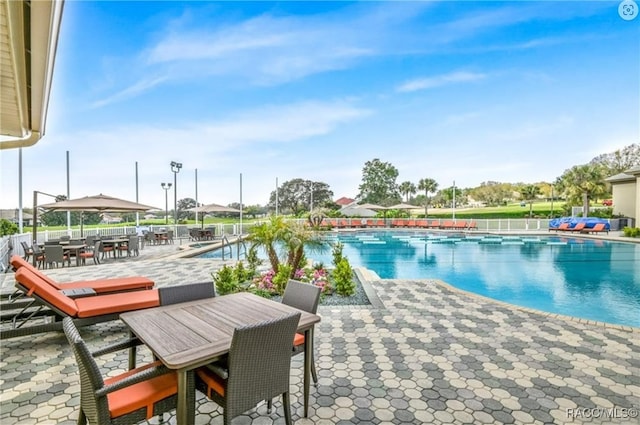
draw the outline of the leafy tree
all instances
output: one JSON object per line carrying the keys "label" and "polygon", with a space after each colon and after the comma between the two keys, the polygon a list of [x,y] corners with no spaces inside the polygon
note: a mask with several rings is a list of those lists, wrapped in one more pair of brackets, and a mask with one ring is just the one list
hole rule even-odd
{"label": "leafy tree", "polygon": [[266,208],[257,204],[255,205],[250,205],[245,207],[244,212],[247,216],[254,218],[258,217],[257,216],[266,214],[267,211]]}
{"label": "leafy tree", "polygon": [[579,205],[581,202],[583,206],[583,216],[587,217],[589,213],[589,201],[607,193],[607,186],[604,180],[605,176],[605,169],[602,165],[587,164],[575,166],[567,170],[557,180],[556,185],[559,189],[566,197],[567,205]]}
{"label": "leafy tree", "polygon": [[536,185],[526,185],[521,188],[520,193],[523,199],[528,203],[530,208],[529,213],[529,218],[533,217],[532,216],[532,203],[537,197],[540,193],[540,188]]}
{"label": "leafy tree", "polygon": [[433,193],[437,191],[438,183],[434,179],[430,178],[422,178],[418,183],[417,190],[424,190],[425,194],[425,203],[424,201],[425,209],[425,218],[428,217],[428,208],[431,200],[428,193]]}
{"label": "leafy tree", "polygon": [[503,204],[506,201],[512,198],[514,189],[513,185],[510,183],[504,183],[490,181],[481,183],[480,187],[475,188],[470,191],[470,196],[477,200],[485,203],[490,206],[495,206]]}
{"label": "leafy tree", "polygon": [[592,165],[601,165],[604,169],[604,173],[606,177],[621,173],[635,166],[640,165],[640,144],[633,144],[610,153],[600,155],[594,158],[589,164]]}
{"label": "leafy tree", "polygon": [[[312,198],[314,207],[323,205],[332,202],[333,193],[330,189],[329,185],[323,182],[318,182],[297,178],[284,182],[278,189],[278,210],[288,212],[298,215],[310,209]],[[268,207],[271,210],[275,210],[276,202],[276,191],[271,191]]]}
{"label": "leafy tree", "polygon": [[415,194],[417,191],[415,184],[409,181],[405,181],[399,185],[399,191],[405,196],[407,204],[410,200],[410,195]]}
{"label": "leafy tree", "polygon": [[390,205],[399,202],[401,199],[400,192],[396,180],[399,174],[397,168],[390,163],[384,162],[377,158],[366,162],[363,168],[363,173],[362,182],[359,187],[359,193],[357,197],[361,202],[385,205]]}
{"label": "leafy tree", "polygon": [[[454,190],[453,186],[443,189],[439,192],[443,200],[448,206],[453,207]],[[456,205],[464,203],[463,191],[460,187],[455,187],[455,195]]]}
{"label": "leafy tree", "polygon": [[271,267],[275,273],[277,273],[280,265],[277,249],[278,247],[278,243],[285,239],[285,233],[288,232],[288,227],[282,216],[271,216],[269,220],[249,229],[249,234],[248,239],[255,247],[263,246],[267,254]]}
{"label": "leafy tree", "polygon": [[196,206],[196,201],[191,198],[184,198],[177,201],[177,217],[178,221],[183,220],[195,218],[195,213],[187,210]]}

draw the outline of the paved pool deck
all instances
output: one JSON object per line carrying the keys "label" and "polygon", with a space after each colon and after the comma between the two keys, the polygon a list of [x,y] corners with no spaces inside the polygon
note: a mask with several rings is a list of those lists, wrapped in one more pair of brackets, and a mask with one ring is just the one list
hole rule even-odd
{"label": "paved pool deck", "polygon": [[[316,330],[316,361],[320,384],[311,390],[311,406],[309,418],[302,418],[302,356],[294,356],[291,374],[291,397],[294,422],[299,425],[322,424],[583,424],[637,424],[640,407],[640,329],[607,325],[523,309],[461,291],[435,280],[379,280],[374,274],[362,271],[381,302],[378,306],[319,307],[321,321]],[[52,332],[0,341],[0,424],[75,424],[78,416],[79,382],[76,365],[63,333]],[[106,261],[102,264],[45,271],[59,281],[142,274],[156,280],[159,286],[207,280],[222,263],[211,259],[177,258],[177,246],[146,246],[139,257]],[[118,321],[82,328],[81,333],[92,349],[123,339],[127,334],[125,326]],[[264,404],[233,421],[233,425],[248,424],[259,425],[284,424],[280,402],[269,416]],[[221,408],[198,394],[197,424],[222,424]],[[104,375],[116,374],[127,369],[127,352],[100,357]],[[1,281],[5,291],[14,285],[10,274]],[[165,415],[165,423],[175,424],[175,416]],[[143,349],[141,359],[151,360],[151,353]],[[147,423],[158,424],[158,417]]]}

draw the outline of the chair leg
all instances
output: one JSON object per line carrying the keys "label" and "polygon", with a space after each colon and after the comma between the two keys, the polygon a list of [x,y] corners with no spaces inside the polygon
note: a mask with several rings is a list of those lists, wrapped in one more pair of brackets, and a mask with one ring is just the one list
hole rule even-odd
{"label": "chair leg", "polygon": [[80,425],[86,425],[87,423],[87,419],[85,414],[82,408],[80,408],[79,411],[78,420],[77,424]]}
{"label": "chair leg", "polygon": [[270,414],[271,414],[273,401],[272,399],[268,399],[267,402],[267,413]]}
{"label": "chair leg", "polygon": [[285,424],[287,425],[291,425],[292,423],[290,404],[289,392],[288,391],[282,394],[283,405],[285,417]]}

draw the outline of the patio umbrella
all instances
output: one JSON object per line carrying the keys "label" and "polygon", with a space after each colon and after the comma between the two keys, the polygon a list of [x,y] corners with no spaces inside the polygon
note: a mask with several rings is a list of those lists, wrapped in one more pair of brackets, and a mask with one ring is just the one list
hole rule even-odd
{"label": "patio umbrella", "polygon": [[[51,211],[108,212],[141,212],[158,209],[158,208],[130,201],[101,194],[98,195],[68,200],[41,205],[38,207]],[[37,223],[34,223],[34,239],[37,234],[36,229]],[[83,221],[81,216],[81,237],[83,234]]]}
{"label": "patio umbrella", "polygon": [[375,211],[381,210],[385,210],[388,208],[386,207],[375,204],[370,203],[366,203],[364,204],[357,205],[358,208],[374,210]]}
{"label": "patio umbrella", "polygon": [[[211,204],[203,205],[196,207],[191,208],[187,210],[193,212],[210,213],[223,212],[238,213],[242,212],[238,209],[213,203]],[[202,222],[201,226],[204,227],[204,215],[202,218]]]}

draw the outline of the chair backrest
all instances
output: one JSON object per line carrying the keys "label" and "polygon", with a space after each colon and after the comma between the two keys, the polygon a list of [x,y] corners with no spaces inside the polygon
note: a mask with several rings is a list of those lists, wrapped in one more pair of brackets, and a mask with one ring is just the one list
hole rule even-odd
{"label": "chair backrest", "polygon": [[64,235],[59,238],[60,241],[68,241],[72,238],[71,237],[67,235]]}
{"label": "chair backrest", "polygon": [[88,246],[92,246],[97,238],[93,235],[88,235],[85,239],[85,244]]}
{"label": "chair backrest", "polygon": [[31,253],[32,251],[32,250],[27,244],[25,241],[22,241],[20,242],[25,254],[27,253]]}
{"label": "chair backrest", "polygon": [[44,248],[46,262],[51,263],[56,262],[56,263],[60,262],[64,262],[64,256],[63,247],[60,245],[45,245]]}
{"label": "chair backrest", "polygon": [[[29,270],[38,277],[52,286],[58,290],[62,289],[55,281],[43,273],[35,267],[30,263],[25,260],[21,257],[15,255],[12,256],[10,261],[12,266],[16,271],[21,268],[24,267]],[[36,256],[44,254],[37,245],[34,245],[34,255]]]}
{"label": "chair backrest", "polygon": [[138,243],[139,239],[137,235],[130,235],[129,237],[127,246],[129,251],[134,250],[138,250]]}
{"label": "chair backrest", "polygon": [[213,282],[204,282],[200,283],[196,283],[176,286],[171,286],[158,288],[158,292],[160,303],[160,305],[167,305],[202,299],[214,297],[215,295],[215,288]]}
{"label": "chair backrest", "polygon": [[271,399],[289,391],[291,360],[291,345],[297,328],[301,313],[293,313],[277,319],[235,329],[233,335],[228,358],[228,378],[225,393],[226,405],[224,411],[225,417],[232,418],[254,407],[259,401]]}
{"label": "chair backrest", "polygon": [[71,347],[78,366],[80,375],[81,407],[90,424],[96,424],[107,423],[109,420],[109,412],[108,403],[106,395],[97,398],[96,391],[104,386],[104,381],[99,368],[85,343],[81,337],[72,319],[67,317],[63,319],[63,329],[66,337]]}
{"label": "chair backrest", "polygon": [[300,282],[295,280],[289,280],[282,298],[282,303],[306,312],[316,314],[318,305],[322,288],[312,284]]}

